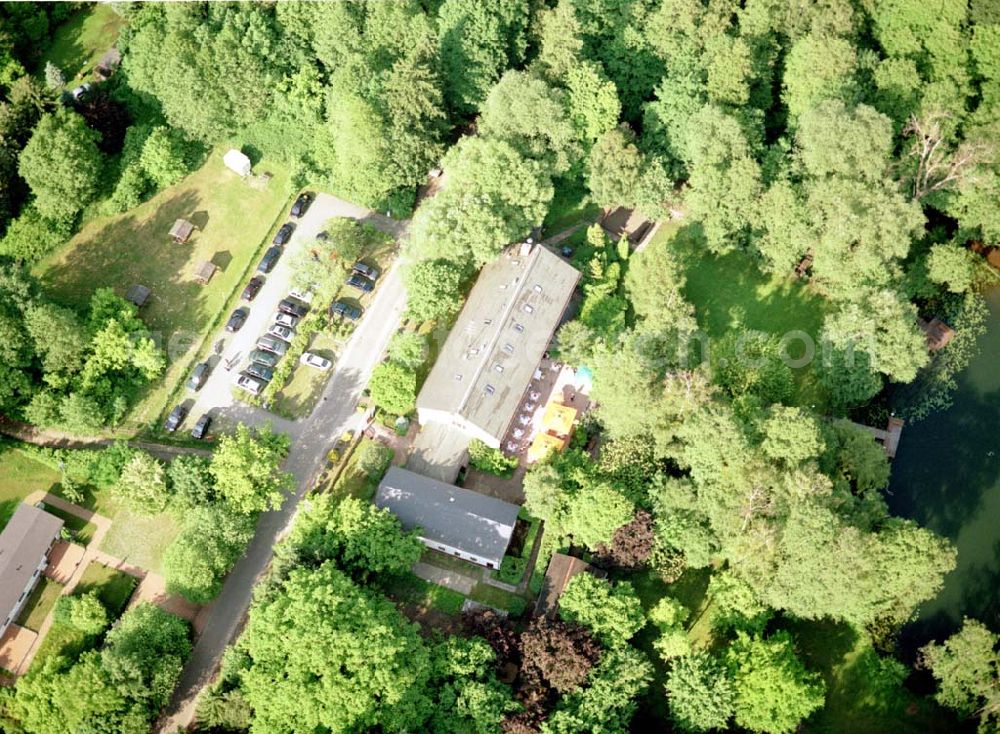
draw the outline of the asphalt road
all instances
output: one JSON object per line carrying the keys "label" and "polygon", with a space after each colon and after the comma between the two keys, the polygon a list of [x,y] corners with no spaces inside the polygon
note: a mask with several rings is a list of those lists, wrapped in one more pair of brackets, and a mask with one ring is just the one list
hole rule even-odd
{"label": "asphalt road", "polygon": [[[355,410],[373,369],[380,361],[391,337],[398,330],[405,305],[405,292],[395,263],[380,279],[377,292],[335,364],[320,401],[310,416],[291,422],[260,409],[233,400],[230,388],[233,373],[220,368],[203,388],[186,424],[191,425],[206,409],[230,422],[240,422],[253,426],[270,424],[278,431],[289,434],[292,446],[284,468],[295,476],[297,486],[278,510],[263,514],[247,551],[226,579],[223,588],[210,607],[203,631],[186,665],[172,699],[156,730],[170,734],[191,724],[197,693],[213,679],[223,652],[237,635],[252,597],[252,589],[268,568],[275,542],[289,528],[301,498],[309,490],[329,448],[345,430],[359,428],[360,416]],[[322,193],[303,219],[289,247],[301,246],[317,233],[325,221],[333,216],[350,216],[368,222],[400,239],[407,223],[395,221]],[[253,305],[250,318],[238,334],[227,342],[223,355],[248,348],[271,321],[275,304],[287,294],[289,253],[285,252]]]}

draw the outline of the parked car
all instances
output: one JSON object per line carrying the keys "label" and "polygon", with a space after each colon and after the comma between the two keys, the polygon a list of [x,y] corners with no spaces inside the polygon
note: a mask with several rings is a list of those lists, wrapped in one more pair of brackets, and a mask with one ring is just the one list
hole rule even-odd
{"label": "parked car", "polygon": [[289,342],[294,338],[295,333],[293,330],[279,324],[273,324],[270,328],[268,333],[274,336]]}
{"label": "parked car", "polygon": [[300,358],[300,363],[306,365],[325,371],[330,369],[332,365],[331,361],[316,354],[309,352],[304,352]]}
{"label": "parked car", "polygon": [[343,301],[337,301],[330,305],[330,316],[335,316],[354,321],[358,320],[364,311],[361,307],[347,303]]}
{"label": "parked car", "polygon": [[187,389],[194,391],[200,390],[209,377],[210,371],[210,365],[206,362],[202,362],[195,367],[186,385]]}
{"label": "parked car", "polygon": [[265,273],[271,273],[281,254],[281,248],[277,246],[271,246],[265,253],[260,263],[257,268],[258,272]]}
{"label": "parked car", "polygon": [[241,374],[237,376],[235,382],[236,386],[254,395],[258,395],[265,386],[265,382],[259,379],[249,375],[241,373]]}
{"label": "parked car", "polygon": [[296,326],[300,319],[294,315],[282,312],[278,312],[274,318],[276,324],[292,329]]}
{"label": "parked car", "polygon": [[295,228],[295,223],[287,222],[280,227],[275,236],[272,242],[273,245],[282,246],[288,242]]}
{"label": "parked car", "polygon": [[171,412],[165,422],[164,427],[167,432],[174,433],[183,421],[187,414],[187,408],[182,405],[177,405]]}
{"label": "parked car", "polygon": [[287,343],[275,337],[266,335],[261,337],[257,340],[256,345],[259,349],[276,354],[280,356],[284,355],[289,347]]}
{"label": "parked car", "polygon": [[289,314],[301,318],[309,311],[308,307],[289,299],[284,299],[278,303],[278,309],[280,312]]}
{"label": "parked car", "polygon": [[352,269],[353,273],[358,273],[364,276],[373,282],[377,281],[380,275],[380,270],[376,267],[367,264],[361,261],[358,261],[353,264]]}
{"label": "parked car", "polygon": [[311,303],[314,296],[313,291],[294,288],[289,291],[289,296],[299,300],[307,304]]}
{"label": "parked car", "polygon": [[258,349],[254,349],[249,354],[249,359],[251,363],[260,364],[269,367],[274,367],[279,360],[279,356],[270,352]]}
{"label": "parked car", "polygon": [[251,301],[257,296],[264,283],[264,279],[258,276],[253,276],[244,289],[241,295],[242,300]]}
{"label": "parked car", "polygon": [[244,324],[249,312],[247,308],[240,307],[234,310],[228,320],[225,326],[225,330],[228,332],[237,332]]}
{"label": "parked car", "polygon": [[302,217],[311,204],[315,197],[313,193],[309,192],[304,192],[298,196],[293,205],[290,212],[291,216],[297,218]]}
{"label": "parked car", "polygon": [[316,240],[320,242],[327,242],[329,239],[329,233],[325,231],[320,231],[316,236]]}
{"label": "parked car", "polygon": [[370,280],[359,273],[353,272],[350,277],[346,281],[346,285],[357,289],[366,293],[371,292],[374,288],[374,283]]}
{"label": "parked car", "polygon": [[191,432],[191,436],[196,439],[202,439],[206,435],[208,428],[213,418],[207,413],[202,415],[196,423]]}
{"label": "parked car", "polygon": [[269,383],[273,377],[273,369],[261,364],[251,363],[244,372],[249,375],[264,381]]}

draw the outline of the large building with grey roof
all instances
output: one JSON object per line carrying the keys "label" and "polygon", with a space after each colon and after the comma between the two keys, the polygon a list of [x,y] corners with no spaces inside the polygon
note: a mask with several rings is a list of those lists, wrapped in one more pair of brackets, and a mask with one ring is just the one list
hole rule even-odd
{"label": "large building with grey roof", "polygon": [[373,502],[380,508],[387,508],[396,515],[406,530],[417,529],[420,540],[428,547],[491,568],[499,568],[512,536],[519,510],[517,505],[461,488],[397,467],[391,467],[381,482]]}
{"label": "large building with grey roof", "polygon": [[63,524],[62,520],[34,506],[21,503],[0,534],[0,625],[1,636],[17,617],[48,564],[49,553],[53,544],[59,537]]}
{"label": "large building with grey roof", "polygon": [[539,245],[514,246],[483,269],[440,354],[417,399],[418,418],[421,424],[438,423],[458,428],[469,440],[477,438],[498,449],[533,375],[561,320],[580,276],[579,272],[558,255]]}

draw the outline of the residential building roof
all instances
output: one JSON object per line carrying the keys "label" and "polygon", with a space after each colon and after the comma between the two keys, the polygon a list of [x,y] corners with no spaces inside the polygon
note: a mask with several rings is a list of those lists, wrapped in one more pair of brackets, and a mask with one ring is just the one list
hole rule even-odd
{"label": "residential building roof", "polygon": [[455,426],[442,423],[429,423],[422,427],[412,443],[406,464],[407,468],[417,473],[449,484],[454,483],[462,467],[467,461],[470,438],[464,431]]}
{"label": "residential building roof", "polygon": [[63,524],[62,520],[34,506],[22,502],[0,534],[0,623],[4,620],[17,605],[22,593]]}
{"label": "residential building roof", "polygon": [[536,616],[544,615],[550,618],[554,617],[558,608],[558,601],[569,582],[575,576],[588,570],[592,567],[584,561],[575,557],[560,553],[554,553],[551,558],[546,572],[536,604],[534,612]]}
{"label": "residential building roof", "polygon": [[499,566],[509,544],[519,511],[517,505],[438,481],[398,467],[391,467],[380,484],[374,502],[379,508],[387,508],[395,514],[406,529],[419,528],[419,536],[431,544],[438,543],[487,560]]}
{"label": "residential building roof", "polygon": [[554,253],[539,245],[523,245],[510,248],[495,261],[484,267],[437,360],[418,397],[417,406],[424,423],[423,410],[446,413],[478,428],[500,442],[566,308],[580,275],[578,271]]}

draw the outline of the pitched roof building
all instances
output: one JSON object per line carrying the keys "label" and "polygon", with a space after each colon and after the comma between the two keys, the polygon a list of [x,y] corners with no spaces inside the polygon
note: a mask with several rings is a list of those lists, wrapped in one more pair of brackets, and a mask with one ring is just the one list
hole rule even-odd
{"label": "pitched roof building", "polygon": [[563,316],[581,273],[543,246],[523,245],[513,247],[495,261],[484,267],[438,358],[417,399],[418,418],[421,424],[440,423],[457,427],[470,439],[478,438],[495,449],[499,447],[524,393]]}
{"label": "pitched roof building", "polygon": [[535,607],[534,613],[537,617],[543,615],[549,618],[554,618],[558,609],[559,599],[572,578],[581,573],[588,572],[602,578],[606,576],[605,572],[596,569],[584,561],[575,557],[560,553],[554,553],[550,560]]}
{"label": "pitched roof building", "polygon": [[398,467],[391,467],[380,484],[373,503],[380,508],[386,508],[395,514],[406,529],[418,528],[418,537],[427,547],[459,557],[490,568],[499,568],[512,536],[519,510],[519,506],[435,480]]}
{"label": "pitched roof building", "polygon": [[0,533],[0,636],[4,633],[17,616],[48,563],[48,554],[63,525],[62,520],[34,506],[22,503],[18,506],[10,520]]}

